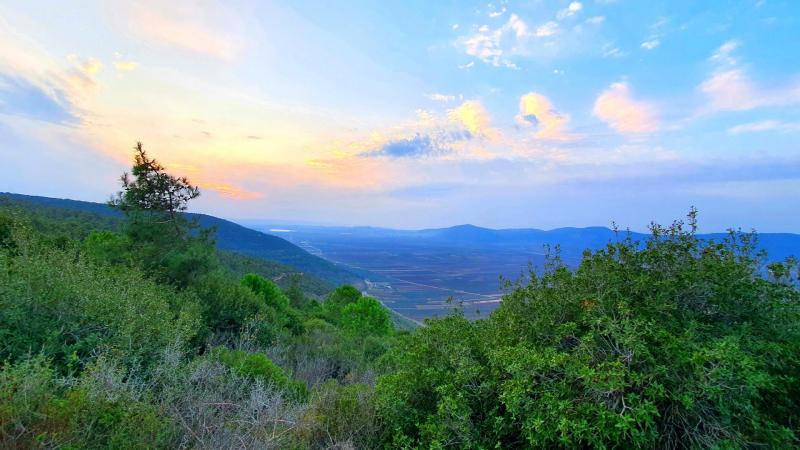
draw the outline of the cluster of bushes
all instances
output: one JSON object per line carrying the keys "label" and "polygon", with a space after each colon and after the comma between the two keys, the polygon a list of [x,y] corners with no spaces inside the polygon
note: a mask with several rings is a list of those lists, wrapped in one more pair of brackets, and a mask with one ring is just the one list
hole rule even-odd
{"label": "cluster of bushes", "polygon": [[797,267],[793,261],[764,268],[754,250],[753,236],[734,233],[721,243],[701,242],[694,235],[694,212],[687,228],[681,222],[667,228],[653,226],[653,236],[645,243],[624,240],[594,253],[586,253],[578,269],[570,270],[553,257],[546,272],[514,287],[497,310],[486,320],[470,322],[458,315],[434,322],[400,341],[390,352],[391,369],[377,384],[379,412],[385,425],[383,439],[390,447],[439,448],[796,448],[800,443],[800,296],[797,287]]}
{"label": "cluster of bushes", "polygon": [[[171,177],[142,151],[138,153],[132,179],[127,179],[115,203],[125,214],[120,227],[72,234],[52,216],[0,207],[0,448],[225,448],[245,446],[255,448],[319,448],[363,442],[374,429],[349,428],[334,407],[346,404],[356,412],[373,407],[371,395],[375,363],[395,336],[387,310],[349,285],[332,292],[328,303],[307,298],[296,282],[284,291],[272,280],[250,273],[238,278],[220,264],[213,244],[213,230],[201,230],[180,213],[197,192],[186,180]],[[72,222],[83,216],[69,216]]]}
{"label": "cluster of bushes", "polygon": [[306,296],[296,283],[284,291],[271,280],[255,274],[236,277],[221,268],[213,248],[212,231],[199,229],[179,214],[198,192],[184,179],[172,178],[139,150],[132,180],[126,178],[116,203],[127,219],[117,231],[96,230],[71,236],[61,225],[47,226],[52,217],[23,215],[0,207],[0,448],[21,448],[788,448],[800,446],[800,294],[795,261],[765,266],[755,250],[754,236],[735,233],[719,244],[697,240],[693,212],[688,227],[679,222],[667,228],[655,226],[648,242],[620,241],[586,255],[574,271],[552,256],[542,274],[509,286],[502,305],[485,320],[469,321],[457,313],[409,333],[395,330],[386,308],[351,285],[335,289],[321,302]]}

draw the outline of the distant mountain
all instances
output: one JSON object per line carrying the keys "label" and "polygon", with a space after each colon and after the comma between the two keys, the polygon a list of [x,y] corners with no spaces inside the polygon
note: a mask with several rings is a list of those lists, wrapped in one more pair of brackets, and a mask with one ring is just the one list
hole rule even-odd
{"label": "distant mountain", "polygon": [[[413,230],[400,230],[371,227],[334,227],[312,226],[292,226],[283,224],[283,228],[292,229],[293,233],[287,233],[288,239],[304,239],[314,241],[321,236],[327,239],[351,240],[392,242],[396,244],[472,248],[483,248],[495,246],[514,247],[520,249],[541,250],[545,245],[552,246],[559,245],[564,252],[577,256],[585,249],[598,249],[613,241],[624,238],[629,235],[635,240],[643,242],[648,238],[648,234],[635,232],[615,231],[606,227],[567,227],[545,230],[531,228],[509,229],[490,229],[467,224],[444,228]],[[768,253],[770,260],[782,260],[789,256],[800,256],[800,234],[786,233],[757,233],[758,247]],[[728,233],[707,233],[697,235],[701,238],[718,241],[727,237]]]}
{"label": "distant mountain", "polygon": [[[291,266],[302,272],[310,274],[334,285],[360,282],[361,278],[357,275],[320,257],[315,256],[286,240],[276,236],[247,228],[227,220],[204,214],[187,213],[188,218],[196,218],[203,227],[216,226],[215,240],[218,248]],[[13,201],[77,211],[82,211],[112,217],[121,217],[121,213],[115,209],[100,203],[9,193],[0,193],[0,198],[5,197]]]}

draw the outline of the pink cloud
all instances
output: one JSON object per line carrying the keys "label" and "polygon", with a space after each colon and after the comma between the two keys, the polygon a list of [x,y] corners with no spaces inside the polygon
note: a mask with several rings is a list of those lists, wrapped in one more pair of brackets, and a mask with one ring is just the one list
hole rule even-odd
{"label": "pink cloud", "polygon": [[623,134],[634,134],[651,132],[658,129],[658,121],[655,108],[648,103],[634,99],[627,83],[619,82],[613,84],[599,95],[592,110],[594,115],[605,122],[616,131]]}

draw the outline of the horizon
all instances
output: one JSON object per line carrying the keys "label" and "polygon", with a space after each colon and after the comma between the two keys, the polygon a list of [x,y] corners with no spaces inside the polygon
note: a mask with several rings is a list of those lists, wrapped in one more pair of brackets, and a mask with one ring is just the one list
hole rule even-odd
{"label": "horizon", "polygon": [[490,229],[618,226],[640,232],[652,221],[667,225],[697,206],[702,233],[730,229],[800,233],[800,181],[800,3],[788,1],[743,0],[734,2],[636,2],[621,0],[442,3],[263,4],[247,2],[87,2],[60,7],[39,0],[0,6],[0,191],[101,202],[119,189],[118,176],[131,166],[132,148],[137,141],[171,173],[186,176],[204,192],[192,210],[238,222],[308,223],[413,230],[471,224]]}
{"label": "horizon", "polygon": [[[459,223],[438,227],[416,228],[401,228],[361,224],[331,223],[296,222],[281,220],[259,219],[238,219],[234,217],[227,217],[208,212],[195,211],[190,208],[185,212],[193,214],[201,214],[219,218],[247,228],[269,234],[276,234],[279,238],[282,234],[295,232],[305,228],[363,228],[396,231],[412,232],[432,230],[442,230],[463,227],[469,227],[491,231],[512,231],[527,230],[549,232],[570,229],[585,229],[600,228],[613,231],[615,225],[620,233],[630,232],[640,234],[650,234],[650,230],[646,227],[638,228],[621,224],[574,226],[568,225],[549,228],[524,227],[496,228],[468,223]],[[739,228],[731,228],[716,230],[705,229],[699,220],[698,227],[698,234],[725,234],[731,231],[747,233],[753,231],[759,234],[783,234],[800,235],[800,232],[786,231],[769,231],[763,232],[759,230]],[[5,194],[47,198],[62,200],[93,203],[98,204],[107,204],[103,202],[98,202],[73,198],[40,196],[24,193],[0,191],[0,196]],[[681,220],[685,222],[685,216],[658,225],[668,226],[675,220]],[[296,230],[283,228],[268,228],[272,227],[286,227],[291,226],[298,228]]]}

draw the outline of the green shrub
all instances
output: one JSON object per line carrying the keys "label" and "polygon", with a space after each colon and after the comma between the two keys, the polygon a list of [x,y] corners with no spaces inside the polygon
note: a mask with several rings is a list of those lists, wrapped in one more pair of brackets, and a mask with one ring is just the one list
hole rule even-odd
{"label": "green shrub", "polygon": [[556,259],[549,262],[546,274],[514,289],[488,319],[472,323],[459,316],[430,321],[427,326],[400,340],[389,359],[394,370],[378,382],[379,408],[386,426],[383,439],[386,446],[491,448],[497,447],[574,448],[601,447],[732,448],[745,447],[788,448],[797,446],[800,403],[800,292],[787,277],[765,279],[749,235],[735,234],[721,244],[701,241],[679,223],[669,228],[654,227],[653,236],[646,244],[623,240],[595,253],[587,252],[577,270],[571,272]]}
{"label": "green shrub", "polygon": [[210,329],[217,331],[237,331],[250,319],[260,314],[264,314],[267,310],[264,300],[255,294],[249,289],[241,285],[221,271],[215,271],[200,279],[189,290],[197,297],[202,308],[204,321]]}
{"label": "green shrub", "polygon": [[199,317],[190,300],[170,289],[148,280],[137,270],[109,271],[107,267],[89,263],[76,257],[74,252],[48,248],[26,243],[18,255],[12,257],[0,251],[0,341],[4,343],[0,349],[0,359],[20,360],[31,353],[41,353],[54,361],[58,370],[65,370],[75,362],[81,364],[100,351],[108,352],[127,364],[147,366],[165,345],[187,343],[199,329]]}
{"label": "green shrub", "polygon": [[305,447],[310,448],[377,448],[380,429],[375,405],[374,392],[371,386],[364,384],[341,385],[335,379],[317,387],[312,393],[310,404],[299,433]]}
{"label": "green shrub", "polygon": [[377,336],[384,336],[390,333],[392,326],[388,311],[381,303],[374,299],[369,297],[361,297],[356,302],[347,304],[342,310],[340,319],[342,328],[351,334],[363,337],[372,335]]}
{"label": "green shrub", "polygon": [[261,353],[253,353],[240,350],[231,350],[224,347],[217,347],[212,350],[212,356],[241,375],[249,378],[262,380],[266,384],[271,384],[281,389],[287,390],[294,396],[301,399],[307,397],[307,389],[304,383],[293,380],[285,373],[283,369],[270,360],[267,356]]}
{"label": "green shrub", "polygon": [[97,263],[106,263],[116,265],[130,263],[131,259],[130,246],[130,242],[127,236],[109,231],[92,231],[83,242],[82,253],[89,259]]}
{"label": "green shrub", "polygon": [[55,382],[53,370],[42,356],[38,356],[13,365],[7,364],[0,369],[0,447],[7,448],[113,449],[118,448],[144,449],[167,448],[173,432],[171,421],[161,417],[155,407],[139,401],[123,398],[112,400],[98,396],[92,396],[81,388],[70,389],[62,393]]}
{"label": "green shrub", "polygon": [[278,286],[274,282],[256,274],[249,273],[244,276],[242,280],[242,285],[248,288],[264,301],[267,305],[272,307],[279,311],[285,310],[289,304],[289,299]]}

